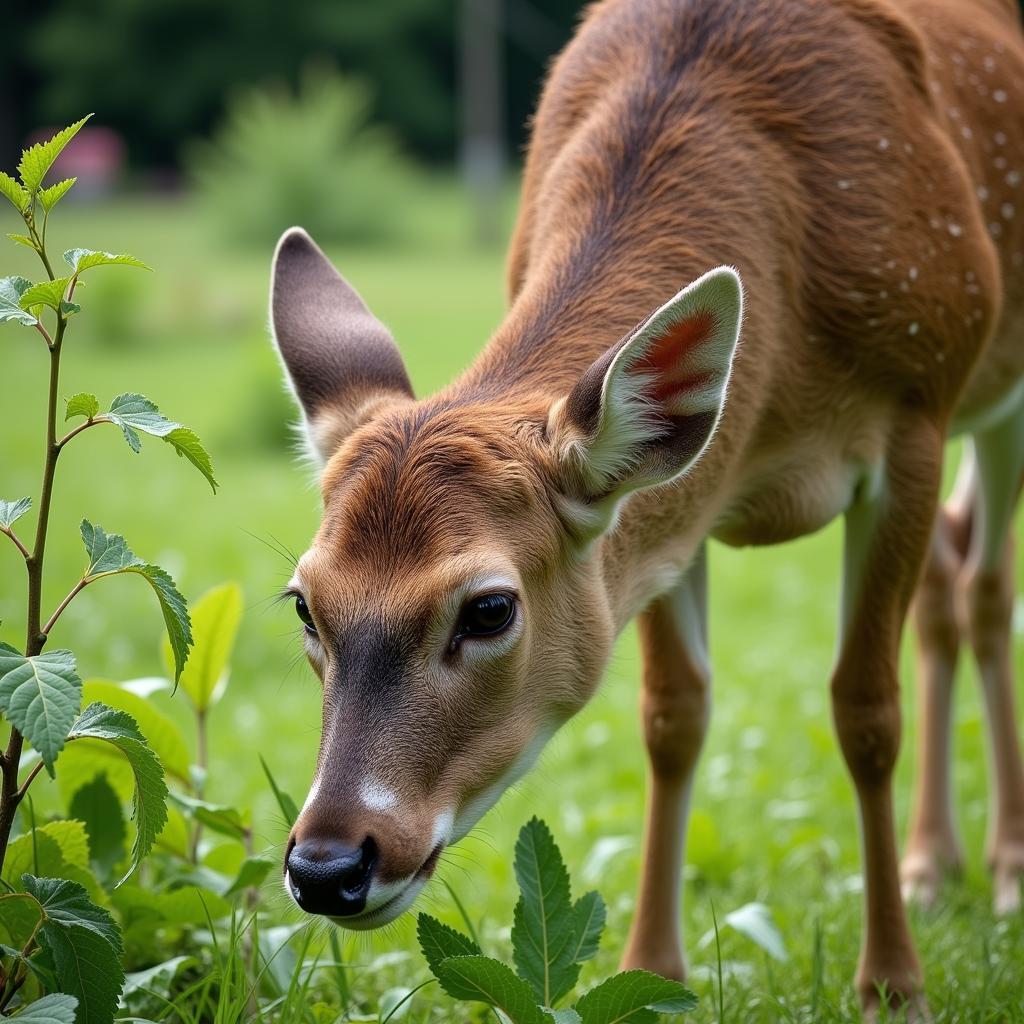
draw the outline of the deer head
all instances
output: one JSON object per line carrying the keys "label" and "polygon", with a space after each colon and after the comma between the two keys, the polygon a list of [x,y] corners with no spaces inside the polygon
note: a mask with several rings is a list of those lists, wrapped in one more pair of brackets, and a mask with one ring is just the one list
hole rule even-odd
{"label": "deer head", "polygon": [[509,785],[528,769],[549,737],[589,700],[615,638],[599,545],[629,492],[666,483],[689,469],[711,439],[722,408],[741,316],[741,292],[736,272],[721,267],[687,287],[606,352],[564,394],[456,386],[436,398],[415,401],[401,357],[390,335],[304,232],[293,228],[277,246],[272,289],[272,324],[277,345],[302,411],[310,445],[322,464],[323,524],[288,585],[304,628],[305,653],[323,684],[323,727],[315,780],[290,838],[285,863],[286,888],[302,908],[353,928],[373,928],[394,919],[414,901],[446,846],[464,836]]}

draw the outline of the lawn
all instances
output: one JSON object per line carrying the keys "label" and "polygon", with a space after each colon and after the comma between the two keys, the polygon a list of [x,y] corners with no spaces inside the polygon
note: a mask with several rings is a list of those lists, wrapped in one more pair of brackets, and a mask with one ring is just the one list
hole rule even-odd
{"label": "lawn", "polygon": [[[299,628],[290,606],[271,601],[290,571],[276,546],[301,551],[317,526],[318,494],[308,471],[295,458],[287,424],[293,415],[266,332],[269,252],[233,249],[221,243],[198,209],[179,199],[127,199],[63,208],[52,250],[78,245],[134,254],[152,264],[155,275],[115,269],[80,295],[86,310],[66,346],[63,394],[95,390],[102,402],[123,391],[142,391],[199,433],[213,453],[220,489],[216,495],[155,439],[134,456],[114,430],[91,431],[69,448],[60,466],[49,552],[47,605],[57,603],[84,564],[77,527],[82,516],[125,535],[138,553],[167,567],[189,598],[226,579],[244,585],[246,609],[228,691],[211,718],[210,798],[251,808],[257,847],[278,854],[285,835],[258,763],[260,753],[301,804],[311,777],[319,730],[319,685],[299,653]],[[813,537],[769,550],[711,550],[711,641],[715,671],[715,711],[697,782],[687,859],[683,912],[694,989],[702,999],[693,1021],[716,1021],[718,971],[712,921],[753,900],[769,906],[789,953],[778,962],[728,926],[720,931],[726,1021],[843,1021],[857,1018],[851,983],[859,944],[860,875],[854,800],[831,729],[827,683],[834,648],[841,532],[835,525]],[[619,644],[599,696],[552,743],[540,766],[447,856],[421,904],[454,925],[459,916],[443,880],[458,892],[491,952],[505,949],[515,894],[510,855],[519,826],[533,813],[546,818],[561,845],[577,890],[598,887],[609,903],[609,925],[596,964],[584,968],[584,983],[613,971],[633,908],[643,810],[644,761],[636,713],[639,661],[631,629]],[[471,359],[500,318],[503,306],[503,254],[469,246],[466,210],[455,188],[440,182],[409,204],[402,238],[389,245],[331,250],[330,254],[398,338],[420,394],[445,382]],[[965,665],[957,697],[955,787],[968,860],[965,878],[945,891],[937,910],[911,913],[932,1006],[941,1021],[1024,1021],[1024,918],[994,921],[982,853],[987,811],[984,724],[973,672]],[[53,644],[75,649],[83,676],[123,680],[161,674],[160,619],[135,578],[89,587],[62,621]],[[36,335],[3,324],[0,494],[13,498],[37,490],[46,359]],[[409,917],[373,936],[340,936],[352,994],[349,1016],[375,1020],[382,991],[426,979]],[[23,623],[22,570],[10,545],[0,547],[0,639],[19,642]],[[897,779],[897,809],[902,833],[909,803],[914,722],[912,685],[906,686],[906,736]],[[414,999],[410,1019],[463,1019],[432,986]],[[300,922],[272,875],[264,890],[272,922]],[[35,273],[28,253],[5,248],[3,273]],[[39,812],[55,804],[54,786],[41,776],[33,790]],[[180,695],[154,697],[185,725],[189,720]],[[1017,668],[1024,666],[1018,615]]]}

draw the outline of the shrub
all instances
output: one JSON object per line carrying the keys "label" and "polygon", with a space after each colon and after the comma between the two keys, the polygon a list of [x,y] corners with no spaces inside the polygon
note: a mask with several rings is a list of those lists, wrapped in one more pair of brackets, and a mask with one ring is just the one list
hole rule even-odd
{"label": "shrub", "polygon": [[398,227],[402,200],[407,197],[412,173],[387,129],[369,123],[370,95],[361,83],[343,78],[324,67],[311,67],[306,71],[297,95],[282,86],[250,90],[237,95],[229,105],[228,115],[211,142],[195,142],[186,161],[210,216],[227,237],[243,242],[272,244],[286,228],[299,223],[326,242],[377,240],[390,234]]}

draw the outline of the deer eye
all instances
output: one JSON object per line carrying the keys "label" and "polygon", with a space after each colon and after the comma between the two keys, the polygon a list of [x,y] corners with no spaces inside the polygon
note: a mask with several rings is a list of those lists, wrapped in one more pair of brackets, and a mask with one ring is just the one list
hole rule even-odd
{"label": "deer eye", "polygon": [[307,632],[312,635],[316,635],[316,629],[315,624],[308,606],[304,598],[300,595],[295,595],[295,610],[297,615],[304,625]]}
{"label": "deer eye", "polygon": [[506,629],[513,619],[515,611],[515,601],[512,595],[505,593],[493,593],[474,598],[463,607],[453,639],[452,648],[456,647],[460,641],[466,638],[485,637],[497,635]]}

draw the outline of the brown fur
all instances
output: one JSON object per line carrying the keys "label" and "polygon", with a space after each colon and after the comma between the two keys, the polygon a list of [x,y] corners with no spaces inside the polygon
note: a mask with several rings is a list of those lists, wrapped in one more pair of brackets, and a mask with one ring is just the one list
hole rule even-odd
{"label": "brown fur", "polygon": [[[846,566],[854,585],[833,690],[837,730],[858,793],[865,838],[867,932],[858,985],[868,1005],[882,981],[896,997],[913,997],[922,982],[899,897],[889,786],[900,734],[896,658],[901,627],[928,544],[946,433],[996,403],[1024,373],[1024,48],[1012,0],[605,0],[590,9],[574,41],[554,64],[536,116],[509,265],[511,310],[474,365],[443,394],[415,403],[397,383],[372,416],[338,445],[323,474],[325,521],[298,574],[324,640],[325,726],[320,770],[338,778],[296,826],[299,835],[344,822],[358,768],[342,766],[353,751],[398,790],[417,828],[440,806],[463,805],[500,775],[540,727],[559,724],[590,698],[618,630],[679,580],[706,536],[737,544],[773,543],[808,533],[857,506],[875,470],[889,497],[866,550]],[[747,313],[722,421],[704,456],[677,482],[630,496],[609,534],[586,548],[567,502],[567,468],[549,433],[549,413],[613,344],[685,283],[720,263],[737,267],[744,281]],[[655,603],[644,619],[654,809],[679,805],[703,733],[682,722],[680,760],[663,752],[657,708],[703,707],[704,686]],[[488,661],[442,656],[447,597],[459,580],[486,569],[515,577],[523,614],[520,639],[507,653]],[[372,691],[341,726],[346,694],[361,681],[344,677],[343,637],[358,623],[378,623],[404,651],[400,688],[384,719]],[[681,965],[673,930],[652,903],[678,837],[655,832],[649,845],[661,865],[647,881],[630,955],[635,966]],[[350,430],[352,396],[333,409],[320,405],[312,419],[321,436],[338,437]],[[426,837],[403,843],[386,868],[395,878],[416,868],[430,850]],[[352,825],[353,835],[393,827],[381,817]],[[665,697],[676,662],[682,696]]]}

